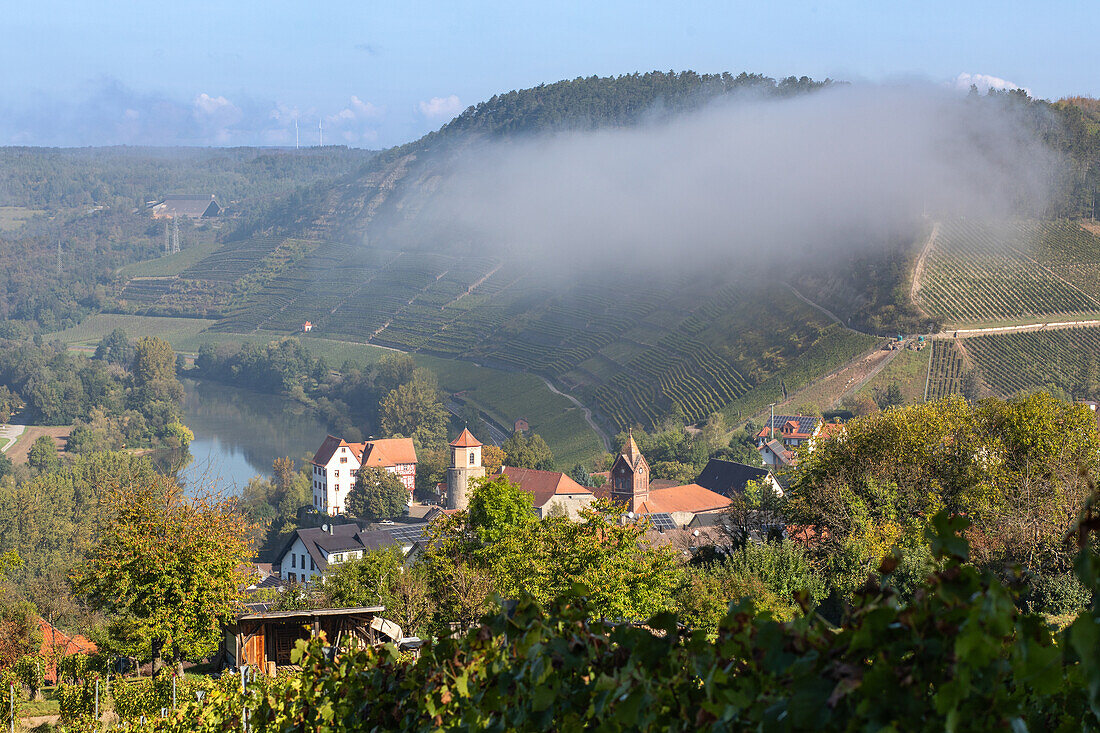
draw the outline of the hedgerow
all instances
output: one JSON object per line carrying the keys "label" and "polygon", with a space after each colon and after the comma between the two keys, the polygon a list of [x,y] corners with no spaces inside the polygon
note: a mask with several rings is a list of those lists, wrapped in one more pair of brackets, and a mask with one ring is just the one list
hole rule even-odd
{"label": "hedgerow", "polygon": [[130,730],[175,732],[239,729],[244,715],[252,732],[273,731],[605,730],[915,730],[1079,730],[1100,725],[1100,568],[1090,534],[1100,529],[1100,520],[1090,515],[1080,524],[1077,575],[1092,592],[1092,602],[1067,629],[1058,632],[1040,616],[1019,611],[1013,588],[967,563],[969,547],[961,535],[967,521],[939,514],[927,536],[940,567],[904,606],[898,602],[890,578],[901,558],[890,555],[867,581],[837,628],[812,615],[781,623],[757,615],[748,604],[730,608],[714,637],[679,625],[673,614],[658,614],[643,627],[591,619],[582,592],[545,610],[526,598],[460,636],[437,640],[414,664],[402,659],[393,647],[347,651],[330,662],[321,641],[301,642],[293,655],[302,671],[287,679],[250,684],[245,694],[227,684],[210,691],[201,705],[191,703],[167,717]]}

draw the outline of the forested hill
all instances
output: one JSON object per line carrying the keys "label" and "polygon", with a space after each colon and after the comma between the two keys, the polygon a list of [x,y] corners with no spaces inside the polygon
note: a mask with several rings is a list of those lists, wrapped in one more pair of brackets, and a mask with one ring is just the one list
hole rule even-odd
{"label": "forested hill", "polygon": [[655,72],[608,77],[593,76],[563,81],[497,95],[468,109],[424,141],[471,133],[499,136],[556,130],[580,130],[611,126],[627,126],[657,115],[674,115],[697,108],[717,97],[736,92],[749,91],[768,96],[785,96],[814,90],[833,84],[829,79],[819,82],[806,77],[789,77],[780,81],[758,74],[698,74],[692,71],[676,72]]}

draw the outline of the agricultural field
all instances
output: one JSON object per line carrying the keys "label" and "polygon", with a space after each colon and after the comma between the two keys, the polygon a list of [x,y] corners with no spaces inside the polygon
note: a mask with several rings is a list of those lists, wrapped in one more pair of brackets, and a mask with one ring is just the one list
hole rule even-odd
{"label": "agricultural field", "polygon": [[45,335],[46,340],[57,340],[74,347],[94,348],[100,340],[117,328],[123,329],[131,339],[146,335],[160,337],[173,344],[185,339],[195,338],[206,329],[214,325],[215,321],[204,319],[144,316],[100,313],[89,316],[79,324],[65,330]]}
{"label": "agricultural field", "polygon": [[999,321],[1017,322],[1045,317],[1100,313],[1100,295],[1095,277],[1100,271],[1100,239],[1069,222],[1008,221],[989,223],[960,219],[942,223],[934,246],[927,259],[917,298],[918,304],[951,326]]}
{"label": "agricultural field", "polygon": [[897,384],[907,405],[924,401],[926,384],[929,371],[929,363],[938,342],[933,342],[931,346],[927,346],[919,351],[907,348],[897,353],[887,366],[864,385],[856,394],[874,395],[878,391],[883,391],[893,384]]}
{"label": "agricultural field", "polygon": [[[585,421],[582,412],[564,397],[553,394],[537,376],[482,367],[469,362],[441,358],[425,354],[413,354],[417,364],[431,369],[438,376],[442,390],[451,393],[465,391],[468,400],[499,422],[509,426],[518,417],[526,418],[534,431],[540,434],[550,445],[561,467],[568,469],[577,463],[591,460],[604,452],[598,436]],[[253,342],[261,345],[286,335],[278,332],[262,331],[243,335],[205,330],[217,322],[209,320],[110,314],[96,314],[86,319],[79,326],[48,335],[46,339],[58,339],[74,348],[89,349],[116,328],[123,328],[131,338],[147,335],[159,336],[170,342],[178,353],[195,354],[203,343]],[[305,336],[302,343],[315,355],[324,357],[330,364],[339,365],[349,361],[365,365],[376,363],[388,349],[366,344]]]}
{"label": "agricultural field", "polygon": [[[942,340],[933,340],[931,351],[931,361],[927,375],[927,382],[924,392],[924,399],[929,401],[938,399],[961,392],[961,379],[965,369],[964,361],[954,341]],[[968,340],[968,349],[973,340]]]}
{"label": "agricultural field", "polygon": [[18,231],[29,220],[35,216],[46,213],[42,210],[16,206],[0,206],[0,233]]}
{"label": "agricultural field", "polygon": [[603,273],[585,273],[567,282],[550,282],[544,275],[509,261],[437,251],[402,251],[327,242],[261,238],[225,245],[181,271],[177,278],[132,278],[121,293],[128,311],[152,315],[206,315],[220,318],[206,334],[299,334],[306,320],[314,325],[309,337],[382,346],[412,353],[474,362],[503,371],[542,375],[553,380],[590,407],[609,432],[637,424],[650,429],[671,414],[693,424],[761,389],[746,405],[773,394],[798,389],[870,347],[869,338],[845,330],[783,288],[733,283],[723,274],[609,281]]}
{"label": "agricultural field", "polygon": [[1075,397],[1097,399],[1098,359],[1100,355],[1100,328],[1079,328],[1059,330],[1023,332],[973,337],[965,339],[966,349],[986,384],[998,394],[1005,396],[1032,389],[1045,389]]}
{"label": "agricultural field", "polygon": [[129,264],[119,269],[118,273],[121,278],[154,277],[175,276],[192,267],[217,250],[223,244],[212,237],[203,241],[198,241],[192,246],[183,246],[180,252]]}

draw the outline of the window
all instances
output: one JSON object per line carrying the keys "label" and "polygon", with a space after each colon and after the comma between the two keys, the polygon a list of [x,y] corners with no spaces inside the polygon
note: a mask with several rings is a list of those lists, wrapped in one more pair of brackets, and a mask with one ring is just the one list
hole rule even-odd
{"label": "window", "polygon": [[342,463],[342,464],[347,462],[347,458],[343,456],[340,459],[340,463]]}
{"label": "window", "polygon": [[469,456],[469,465],[474,465],[475,461],[475,455],[473,451],[470,451]]}
{"label": "window", "polygon": [[295,573],[288,573],[288,577],[289,581],[294,582],[298,581]]}
{"label": "window", "polygon": [[340,473],[339,469],[338,469],[334,471],[334,476],[338,478],[340,474]]}
{"label": "window", "polygon": [[291,554],[291,566],[292,568],[296,568],[296,555]]}
{"label": "window", "polygon": [[315,562],[311,556],[310,561],[310,567],[311,571],[316,570],[316,567]]}

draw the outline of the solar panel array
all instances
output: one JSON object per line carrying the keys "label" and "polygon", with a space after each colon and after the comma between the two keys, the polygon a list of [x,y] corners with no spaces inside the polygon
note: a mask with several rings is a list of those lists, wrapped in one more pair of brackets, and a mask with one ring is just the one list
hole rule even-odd
{"label": "solar panel array", "polygon": [[648,515],[649,521],[654,528],[661,532],[676,529],[677,525],[668,513],[657,513]]}
{"label": "solar panel array", "polygon": [[395,540],[401,542],[415,542],[423,538],[425,527],[427,525],[413,525],[411,526],[396,527],[389,530]]}

